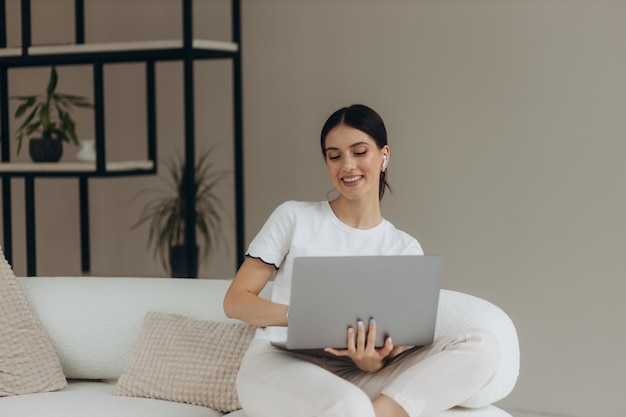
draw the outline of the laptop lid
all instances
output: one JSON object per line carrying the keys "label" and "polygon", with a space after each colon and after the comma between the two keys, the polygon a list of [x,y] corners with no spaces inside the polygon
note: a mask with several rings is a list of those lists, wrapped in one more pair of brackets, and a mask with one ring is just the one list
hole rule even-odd
{"label": "laptop lid", "polygon": [[376,319],[377,331],[376,346],[382,346],[386,337],[391,336],[395,346],[422,346],[432,343],[434,334],[443,266],[443,256],[410,256],[299,257],[294,259],[288,330],[288,338],[284,347],[291,349],[346,348],[348,326],[356,327],[357,320],[362,320],[367,327],[370,318]]}

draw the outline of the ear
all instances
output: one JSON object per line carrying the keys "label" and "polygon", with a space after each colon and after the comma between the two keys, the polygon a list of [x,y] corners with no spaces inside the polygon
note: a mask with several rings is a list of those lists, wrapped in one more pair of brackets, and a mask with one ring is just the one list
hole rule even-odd
{"label": "ear", "polygon": [[382,149],[383,157],[383,161],[381,167],[381,171],[383,171],[384,172],[387,167],[389,163],[390,154],[390,150],[388,145],[385,145]]}

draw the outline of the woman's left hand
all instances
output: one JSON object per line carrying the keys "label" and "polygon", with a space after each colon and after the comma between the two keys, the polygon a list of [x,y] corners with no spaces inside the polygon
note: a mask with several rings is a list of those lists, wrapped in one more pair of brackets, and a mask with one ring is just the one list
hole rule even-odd
{"label": "woman's left hand", "polygon": [[386,338],[383,346],[380,348],[375,348],[376,332],[376,324],[374,319],[371,319],[367,331],[362,321],[358,320],[356,334],[352,326],[348,327],[347,345],[347,349],[341,350],[326,347],[325,351],[336,356],[346,356],[352,359],[359,368],[367,372],[375,372],[383,368],[385,359],[395,350],[390,336]]}

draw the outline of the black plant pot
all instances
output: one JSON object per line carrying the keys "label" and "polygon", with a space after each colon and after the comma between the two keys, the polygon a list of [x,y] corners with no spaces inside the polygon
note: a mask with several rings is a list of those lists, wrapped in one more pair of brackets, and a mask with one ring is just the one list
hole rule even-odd
{"label": "black plant pot", "polygon": [[196,245],[193,249],[192,258],[192,265],[188,265],[187,258],[187,248],[184,246],[175,246],[170,248],[170,267],[172,278],[196,278],[198,270],[198,248]]}
{"label": "black plant pot", "polygon": [[31,138],[29,144],[29,153],[33,162],[59,162],[63,152],[62,141],[60,140],[48,138]]}

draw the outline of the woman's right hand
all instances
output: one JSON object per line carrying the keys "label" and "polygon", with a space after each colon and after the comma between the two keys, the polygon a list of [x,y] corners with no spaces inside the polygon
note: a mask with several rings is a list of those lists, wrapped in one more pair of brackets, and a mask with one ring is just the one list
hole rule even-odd
{"label": "woman's right hand", "polygon": [[386,359],[394,353],[394,347],[390,337],[385,338],[384,345],[379,348],[375,348],[376,334],[376,323],[374,319],[370,319],[369,327],[366,330],[362,321],[358,321],[356,333],[352,326],[348,327],[347,344],[347,348],[340,350],[326,347],[325,351],[337,356],[346,356],[352,359],[357,366],[362,370],[368,372],[376,372],[384,367]]}
{"label": "woman's right hand", "polygon": [[252,258],[246,258],[234,278],[225,296],[223,304],[224,311],[227,317],[238,319],[258,327],[277,326],[287,326],[287,305],[277,304],[259,297],[260,293],[275,272],[275,266],[267,264],[258,259]]}

